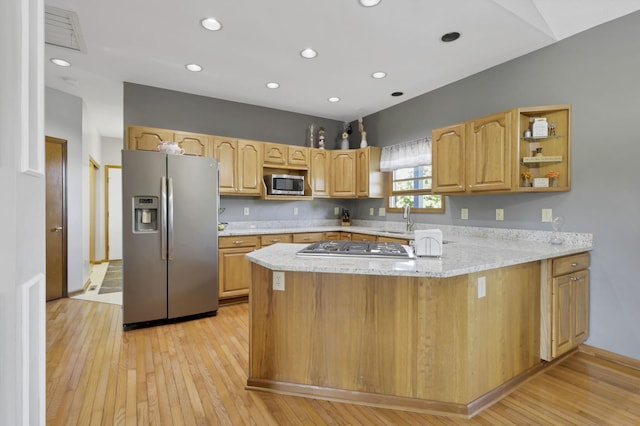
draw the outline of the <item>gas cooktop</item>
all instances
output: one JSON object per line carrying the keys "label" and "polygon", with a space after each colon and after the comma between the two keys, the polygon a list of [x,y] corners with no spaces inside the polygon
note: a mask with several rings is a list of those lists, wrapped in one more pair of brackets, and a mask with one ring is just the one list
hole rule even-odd
{"label": "gas cooktop", "polygon": [[396,242],[374,242],[342,241],[321,241],[312,244],[297,252],[297,256],[350,256],[371,257],[394,258],[411,258],[415,257],[413,251],[408,247]]}

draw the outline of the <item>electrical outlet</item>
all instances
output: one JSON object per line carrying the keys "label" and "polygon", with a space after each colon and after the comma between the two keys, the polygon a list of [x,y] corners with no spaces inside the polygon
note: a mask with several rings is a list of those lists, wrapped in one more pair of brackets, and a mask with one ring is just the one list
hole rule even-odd
{"label": "electrical outlet", "polygon": [[461,219],[464,220],[468,220],[468,216],[469,212],[468,208],[462,208],[461,211]]}
{"label": "electrical outlet", "polygon": [[243,210],[243,212],[244,216],[248,216],[250,213],[250,209],[249,207],[245,207]]}
{"label": "electrical outlet", "polygon": [[340,211],[339,207],[334,207],[334,215],[336,215],[336,216],[340,214]]}
{"label": "electrical outlet", "polygon": [[541,214],[541,222],[552,222],[553,220],[553,213],[552,209],[542,209]]}
{"label": "electrical outlet", "polygon": [[504,219],[504,209],[496,209],[496,221],[503,221]]}
{"label": "electrical outlet", "polygon": [[369,210],[370,216],[372,216],[374,215],[374,208],[370,208],[370,212]]}
{"label": "electrical outlet", "polygon": [[296,215],[298,215],[298,209],[299,208],[295,207],[293,209],[293,213],[294,217]]}
{"label": "electrical outlet", "polygon": [[385,216],[386,214],[385,208],[379,208],[378,212],[378,216]]}
{"label": "electrical outlet", "polygon": [[273,271],[273,290],[280,291],[284,291],[285,289],[285,273],[282,271]]}
{"label": "electrical outlet", "polygon": [[479,277],[477,282],[478,288],[478,298],[482,298],[486,296],[486,277],[482,276],[480,277]]}

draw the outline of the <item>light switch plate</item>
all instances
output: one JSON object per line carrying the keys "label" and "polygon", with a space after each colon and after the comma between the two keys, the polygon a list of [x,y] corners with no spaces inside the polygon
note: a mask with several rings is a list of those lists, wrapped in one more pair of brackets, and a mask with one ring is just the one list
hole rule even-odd
{"label": "light switch plate", "polygon": [[372,207],[369,212],[370,216],[373,216],[374,214],[374,208]]}
{"label": "light switch plate", "polygon": [[468,208],[462,208],[461,211],[461,219],[464,220],[468,220],[468,215],[469,213]]}
{"label": "light switch plate", "polygon": [[334,215],[339,215],[340,213],[339,207],[334,207]]}
{"label": "light switch plate", "polygon": [[496,220],[499,221],[503,221],[504,219],[504,209],[496,209]]}
{"label": "light switch plate", "polygon": [[273,290],[280,291],[284,291],[285,289],[285,273],[282,271],[273,271]]}
{"label": "light switch plate", "polygon": [[553,220],[553,213],[552,209],[542,209],[541,214],[541,222],[552,222]]}
{"label": "light switch plate", "polygon": [[250,209],[249,207],[245,207],[243,210],[243,212],[244,216],[248,216],[250,213]]}
{"label": "light switch plate", "polygon": [[298,209],[299,208],[295,207],[293,209],[293,215],[298,215]]}
{"label": "light switch plate", "polygon": [[379,216],[385,216],[386,214],[385,208],[379,208],[378,215]]}

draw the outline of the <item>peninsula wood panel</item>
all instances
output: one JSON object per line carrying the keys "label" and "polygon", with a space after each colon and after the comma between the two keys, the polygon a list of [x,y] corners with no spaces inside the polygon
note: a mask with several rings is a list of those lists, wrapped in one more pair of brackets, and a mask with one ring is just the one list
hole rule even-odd
{"label": "peninsula wood panel", "polygon": [[351,391],[353,399],[367,400],[365,394],[373,394],[466,405],[503,383],[539,364],[539,263],[531,263],[481,273],[487,281],[487,296],[478,300],[477,276],[473,274],[449,278],[430,278],[290,272],[285,272],[285,291],[273,291],[272,286],[272,271],[256,264],[252,264],[249,384],[267,388],[276,383],[291,383],[310,387],[308,392],[313,394],[313,387]]}

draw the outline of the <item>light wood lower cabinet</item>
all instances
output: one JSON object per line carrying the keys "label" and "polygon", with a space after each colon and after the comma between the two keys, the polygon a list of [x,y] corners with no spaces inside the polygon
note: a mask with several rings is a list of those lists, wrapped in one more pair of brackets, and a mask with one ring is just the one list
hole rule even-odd
{"label": "light wood lower cabinet", "polygon": [[377,241],[377,236],[373,235],[357,233],[351,233],[351,240],[354,241],[362,241],[373,242]]}
{"label": "light wood lower cabinet", "polygon": [[582,253],[549,260],[542,262],[541,309],[541,359],[551,360],[569,351],[585,341],[588,337],[589,331],[589,268],[590,260],[589,253]]}
{"label": "light wood lower cabinet", "polygon": [[222,299],[245,296],[249,294],[249,286],[251,279],[251,264],[245,257],[246,254],[251,252],[260,247],[260,239],[256,236],[230,236],[228,237],[220,237],[218,241],[219,247],[219,298]]}
{"label": "light wood lower cabinet", "polygon": [[262,247],[263,247],[278,243],[293,243],[293,234],[268,234],[260,236],[260,242]]}

